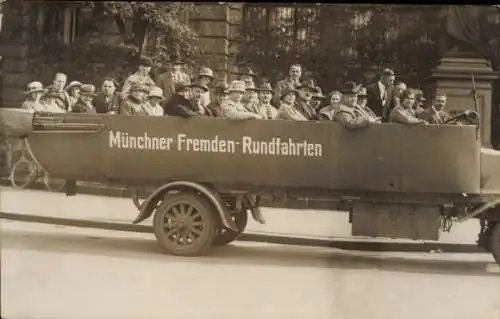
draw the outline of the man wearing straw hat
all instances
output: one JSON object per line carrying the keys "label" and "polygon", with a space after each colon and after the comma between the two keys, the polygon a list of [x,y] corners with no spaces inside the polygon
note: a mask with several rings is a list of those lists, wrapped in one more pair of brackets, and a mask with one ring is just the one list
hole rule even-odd
{"label": "man wearing straw hat", "polygon": [[95,96],[96,96],[95,92],[96,90],[94,85],[90,84],[82,84],[80,87],[80,97],[77,101],[73,106],[72,111],[74,113],[97,113],[95,108],[92,102]]}
{"label": "man wearing straw hat", "polygon": [[37,112],[41,112],[45,110],[45,107],[41,101],[42,96],[47,92],[43,87],[43,83],[36,81],[27,84],[27,89],[24,93],[25,97],[25,101],[22,104],[22,108],[27,110],[31,110]]}
{"label": "man wearing straw hat", "polygon": [[231,84],[228,90],[229,92],[229,101],[222,105],[222,112],[225,118],[237,120],[258,119],[262,119],[264,118],[260,115],[252,112],[245,108],[241,102],[246,89],[245,84],[243,81],[236,80],[231,82]]}
{"label": "man wearing straw hat", "polygon": [[163,108],[160,104],[164,99],[162,89],[158,87],[154,87],[149,93],[148,100],[149,98],[149,103],[146,103],[146,107],[148,115],[155,116],[163,116],[164,112]]}

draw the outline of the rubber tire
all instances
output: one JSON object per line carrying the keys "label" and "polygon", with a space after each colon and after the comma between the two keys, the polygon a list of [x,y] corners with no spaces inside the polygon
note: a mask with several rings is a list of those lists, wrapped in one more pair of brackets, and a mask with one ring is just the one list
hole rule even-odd
{"label": "rubber tire", "polygon": [[[159,206],[156,211],[153,222],[153,228],[156,239],[162,248],[171,255],[188,257],[191,256],[200,256],[206,254],[210,249],[215,239],[218,221],[218,216],[212,204],[205,198],[194,193],[188,192],[168,195]],[[163,236],[164,230],[164,226],[163,222],[165,214],[171,206],[181,202],[188,203],[196,208],[200,213],[206,230],[200,237],[203,241],[196,240],[194,245],[190,244],[188,249],[182,248],[179,249],[180,245],[172,245],[170,241],[164,240]]]}
{"label": "rubber tire", "polygon": [[[13,165],[9,176],[9,180],[11,184],[14,188],[21,189],[23,189],[27,187],[31,184],[36,180],[37,180],[39,172],[36,163],[35,163],[24,158],[21,158]],[[15,177],[15,173],[18,166],[22,164],[23,163],[24,163],[28,164],[31,170],[29,177],[26,182],[21,185],[17,185]]]}
{"label": "rubber tire", "polygon": [[500,266],[500,222],[496,223],[496,224],[491,232],[490,239],[490,249],[493,256],[498,265]]}
{"label": "rubber tire", "polygon": [[220,231],[220,229],[218,233],[213,244],[215,246],[224,246],[236,240],[244,231],[248,223],[248,214],[246,210],[243,210],[240,212],[241,216],[241,220],[235,219],[235,222],[239,230],[238,232],[228,229],[224,229],[224,231],[221,235]]}

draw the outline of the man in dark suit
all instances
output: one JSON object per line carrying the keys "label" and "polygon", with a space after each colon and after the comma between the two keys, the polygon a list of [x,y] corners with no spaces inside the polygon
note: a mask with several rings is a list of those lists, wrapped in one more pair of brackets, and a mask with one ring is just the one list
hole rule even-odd
{"label": "man in dark suit", "polygon": [[108,77],[104,79],[101,89],[101,91],[94,99],[93,104],[97,112],[103,114],[107,113],[114,114],[116,113],[120,105],[120,96],[116,92],[118,86],[116,82],[113,78]]}
{"label": "man in dark suit", "polygon": [[385,69],[381,74],[380,79],[376,82],[371,84],[366,87],[367,91],[367,104],[375,113],[377,117],[381,117],[383,122],[388,122],[390,111],[395,107],[394,91],[393,84],[394,86],[395,76],[394,71],[390,69]]}

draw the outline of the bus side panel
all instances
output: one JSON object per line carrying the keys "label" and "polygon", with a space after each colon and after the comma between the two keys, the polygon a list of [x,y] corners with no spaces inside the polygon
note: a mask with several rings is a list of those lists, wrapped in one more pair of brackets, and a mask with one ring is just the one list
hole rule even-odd
{"label": "bus side panel", "polygon": [[[219,119],[191,119],[144,117],[108,117],[108,130],[103,137],[110,144],[107,150],[108,176],[112,178],[135,180],[187,180],[212,183],[227,183],[237,185],[286,186],[331,188],[338,182],[338,166],[336,158],[338,152],[337,133],[341,128],[332,123],[319,123],[283,121],[234,121]],[[306,142],[313,146],[310,155],[304,155],[303,152],[285,155],[259,154],[259,147],[245,147],[245,141],[270,141],[279,137],[281,144],[287,144],[290,138],[294,144]],[[110,141],[110,134],[118,134],[132,136],[143,136],[168,138],[171,142],[167,149],[157,150],[118,147]],[[193,150],[192,144],[189,150],[186,139],[195,139],[216,140],[234,141],[234,151],[206,152]]]}
{"label": "bus side panel", "polygon": [[343,189],[351,189],[373,191],[400,191],[401,187],[400,179],[401,163],[401,147],[400,132],[402,127],[398,125],[379,124],[381,125],[374,125],[368,128],[350,131],[342,129],[339,133],[338,137],[340,150],[339,155],[339,183],[336,188]]}
{"label": "bus side panel", "polygon": [[420,192],[435,193],[480,193],[480,147],[476,137],[475,127],[469,126],[444,126],[430,125],[426,126],[403,127],[400,134],[402,149],[402,164],[401,168],[402,184],[402,191],[408,193]]}

